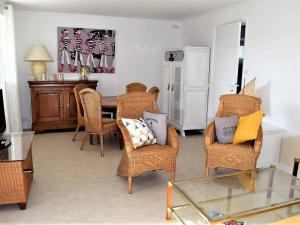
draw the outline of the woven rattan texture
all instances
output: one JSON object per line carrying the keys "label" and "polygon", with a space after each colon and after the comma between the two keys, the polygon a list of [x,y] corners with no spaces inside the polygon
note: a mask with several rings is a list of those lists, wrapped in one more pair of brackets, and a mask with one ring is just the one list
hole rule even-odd
{"label": "woven rattan texture", "polygon": [[156,102],[158,98],[158,96],[160,91],[158,87],[154,86],[155,87],[150,88],[148,92],[149,93],[153,94],[155,97]]}
{"label": "woven rattan texture", "polygon": [[86,88],[88,88],[90,87],[86,84],[79,84],[77,85],[76,85],[73,89],[76,101],[77,109],[77,115],[78,121],[83,121],[83,124],[81,125],[84,125],[84,114],[82,105],[79,93],[80,91]]}
{"label": "woven rattan texture", "polygon": [[103,135],[106,134],[116,132],[118,131],[118,127],[116,121],[117,120],[112,119],[102,118],[102,97],[101,93],[95,90],[90,88],[87,88],[80,91],[80,96],[82,103],[84,112],[85,130],[85,134],[80,149],[82,150],[87,137],[90,134],[96,134],[100,136],[100,148],[101,156],[104,156],[103,141]]}
{"label": "woven rattan texture", "polygon": [[73,89],[75,97],[77,109],[77,126],[76,131],[74,135],[72,140],[75,141],[77,135],[80,127],[84,127],[85,125],[84,116],[83,116],[84,114],[82,105],[81,100],[79,93],[82,90],[89,87],[88,85],[84,84],[77,84]]}
{"label": "woven rattan texture", "polygon": [[[204,140],[205,144],[206,160],[205,176],[208,176],[209,168],[223,167],[236,169],[243,170],[254,170],[256,167],[256,162],[259,156],[261,149],[263,138],[262,128],[260,128],[257,139],[253,143],[249,143],[237,145],[229,144],[218,144],[216,141],[215,126],[213,121],[205,130],[205,136]],[[236,114],[241,116],[253,113],[260,110],[261,100],[260,98],[244,95],[240,95],[234,94],[232,95],[224,95],[220,97],[220,102],[218,110],[215,116],[227,116]]]}
{"label": "woven rattan texture", "polygon": [[168,124],[168,145],[162,146],[157,144],[145,146],[135,150],[133,150],[129,133],[123,124],[120,118],[141,118],[144,111],[159,112],[159,110],[154,95],[149,93],[135,92],[133,93],[129,93],[118,97],[117,120],[119,128],[121,131],[123,136],[125,147],[122,158],[117,171],[117,175],[127,174],[128,178],[128,192],[131,193],[132,183],[132,177],[136,176],[146,171],[162,169],[172,174],[172,178],[174,181],[176,168],[176,160],[179,149],[179,140],[175,128]]}
{"label": "woven rattan texture", "polygon": [[131,83],[127,85],[126,86],[126,93],[135,92],[146,92],[147,87],[143,84],[138,82],[135,82]]}
{"label": "woven rattan texture", "polygon": [[0,163],[0,205],[7,204],[20,203],[24,203],[27,201],[29,190],[30,184],[33,177],[33,173],[24,173],[22,169],[32,169],[32,151],[30,150],[27,157],[26,161],[4,162]]}

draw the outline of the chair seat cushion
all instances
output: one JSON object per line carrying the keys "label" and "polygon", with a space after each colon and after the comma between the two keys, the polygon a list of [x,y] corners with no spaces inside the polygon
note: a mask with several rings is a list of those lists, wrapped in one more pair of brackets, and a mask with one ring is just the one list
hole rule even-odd
{"label": "chair seat cushion", "polygon": [[231,144],[220,144],[216,143],[207,147],[207,155],[209,162],[209,166],[210,168],[221,167],[233,168],[243,170],[248,170],[253,168],[253,164],[255,155],[255,152],[251,144],[241,144],[237,145]]}
{"label": "chair seat cushion", "polygon": [[103,125],[114,124],[116,124],[117,123],[115,119],[107,118],[102,118],[102,121]]}
{"label": "chair seat cushion", "polygon": [[168,145],[163,145],[165,146],[158,144],[151,144],[153,145],[142,146],[144,147],[140,148],[133,152],[133,154],[149,154],[147,153],[153,154],[153,153],[155,154],[160,153],[167,152],[173,149],[174,148],[172,148]]}
{"label": "chair seat cushion", "polygon": [[118,128],[117,123],[115,119],[106,118],[102,118],[102,124],[104,133],[109,133],[115,131],[117,131]]}
{"label": "chair seat cushion", "polygon": [[148,127],[144,120],[142,118],[138,119],[134,119],[122,118],[122,121],[124,125],[128,131],[129,132],[133,148],[136,149],[141,147],[145,145],[155,144],[156,143],[156,139],[151,131]]}

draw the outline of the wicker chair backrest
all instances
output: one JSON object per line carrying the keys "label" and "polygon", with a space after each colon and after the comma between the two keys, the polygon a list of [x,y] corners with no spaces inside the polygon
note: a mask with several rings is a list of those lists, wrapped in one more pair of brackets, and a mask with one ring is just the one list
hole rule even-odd
{"label": "wicker chair backrest", "polygon": [[245,95],[235,94],[232,94],[228,95],[222,95],[220,98],[220,103],[216,116],[222,117],[225,116],[230,116],[236,114],[239,116],[242,116],[250,114],[260,110],[261,103],[261,99],[256,97]]}
{"label": "wicker chair backrest", "polygon": [[149,93],[153,94],[155,97],[155,98],[157,102],[158,96],[160,91],[158,87],[154,86],[155,87],[150,88],[148,92]]}
{"label": "wicker chair backrest", "polygon": [[131,118],[135,119],[140,118],[143,116],[143,112],[146,111],[159,113],[160,111],[155,99],[155,97],[153,94],[140,92],[131,92],[133,93],[129,93],[119,96],[118,97],[117,118],[118,121],[122,118]]}
{"label": "wicker chair backrest", "polygon": [[77,85],[73,88],[73,89],[75,97],[77,108],[77,116],[78,120],[83,119],[84,117],[84,113],[80,97],[79,92],[84,89],[90,87],[86,84],[79,84]]}
{"label": "wicker chair backrest", "polygon": [[134,82],[129,84],[126,86],[126,93],[135,92],[146,92],[147,87],[143,84],[138,82]]}
{"label": "wicker chair backrest", "polygon": [[85,129],[89,132],[96,132],[100,130],[101,132],[102,128],[102,108],[101,104],[102,100],[102,96],[99,92],[95,90],[90,88],[87,88],[80,91],[80,96],[82,103],[84,111]]}

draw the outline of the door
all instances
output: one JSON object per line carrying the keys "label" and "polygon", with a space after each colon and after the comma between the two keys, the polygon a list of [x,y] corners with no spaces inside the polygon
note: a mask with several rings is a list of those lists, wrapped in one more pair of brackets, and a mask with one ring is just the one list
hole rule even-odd
{"label": "door", "polygon": [[65,91],[65,119],[68,120],[76,121],[77,119],[77,108],[75,96],[73,89],[74,88],[66,88]]}
{"label": "door", "polygon": [[34,100],[32,101],[33,105],[33,113],[32,111],[33,119],[33,123],[37,122],[41,122],[60,121],[64,119],[64,91],[61,89],[35,89],[33,92]]}
{"label": "door", "polygon": [[178,125],[182,125],[182,101],[183,81],[182,82],[183,75],[182,77],[183,69],[183,63],[179,62],[174,62],[173,64],[172,62],[171,77],[171,100],[170,119],[171,121]]}
{"label": "door", "polygon": [[216,112],[219,103],[219,99],[221,95],[228,94],[235,94],[237,89],[237,83],[238,71],[239,59],[240,41],[241,27],[242,23],[240,22],[235,22],[217,26],[215,30],[215,38],[213,56],[212,76],[211,80],[210,99],[210,110],[209,114],[210,118],[213,118]]}

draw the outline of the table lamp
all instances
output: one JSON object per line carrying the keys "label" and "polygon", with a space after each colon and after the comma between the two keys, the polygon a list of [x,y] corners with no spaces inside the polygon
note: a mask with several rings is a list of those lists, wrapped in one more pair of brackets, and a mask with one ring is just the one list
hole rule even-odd
{"label": "table lamp", "polygon": [[40,80],[42,74],[46,74],[47,70],[47,68],[45,62],[53,62],[53,60],[50,54],[45,46],[41,44],[36,44],[32,46],[28,52],[24,60],[25,61],[32,62],[32,72],[35,78],[35,80]]}

